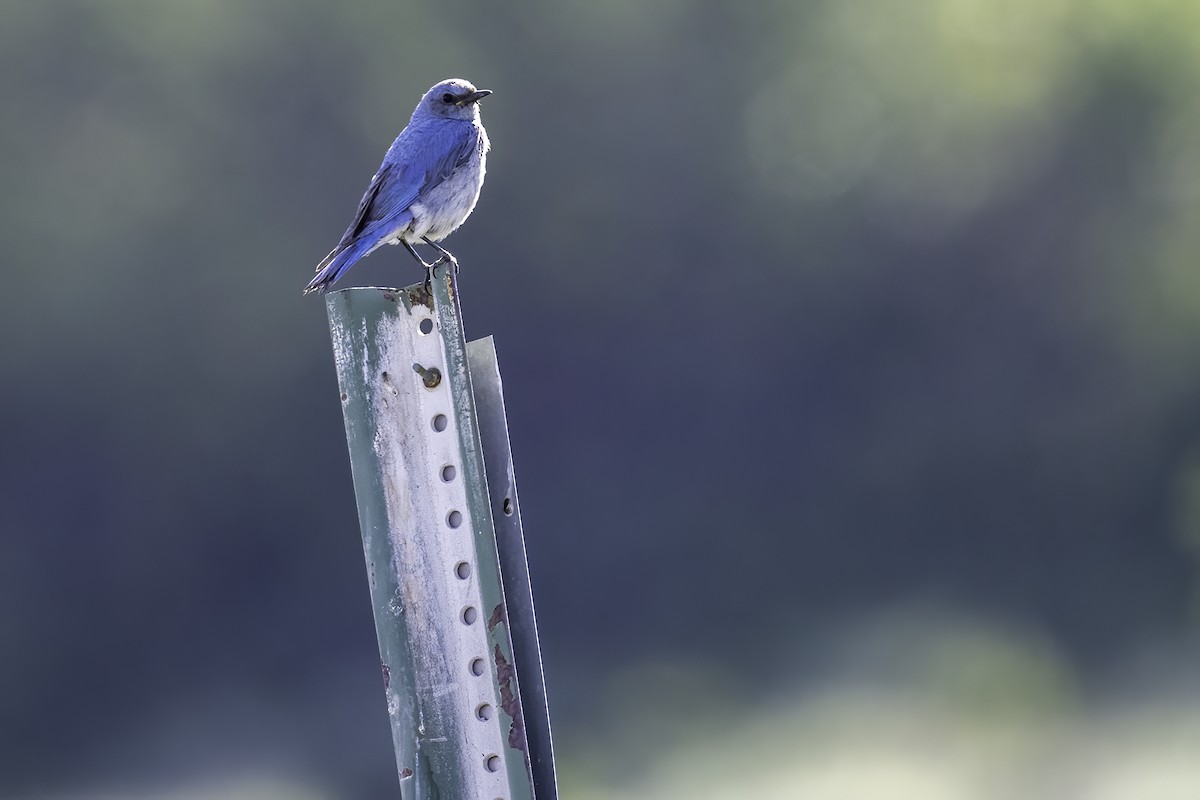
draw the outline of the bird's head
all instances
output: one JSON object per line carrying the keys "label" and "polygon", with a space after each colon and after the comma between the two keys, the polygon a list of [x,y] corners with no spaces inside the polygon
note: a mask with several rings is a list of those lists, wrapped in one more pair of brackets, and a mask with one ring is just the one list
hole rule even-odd
{"label": "bird's head", "polygon": [[418,105],[415,113],[445,118],[468,120],[477,119],[479,112],[477,104],[479,100],[491,94],[492,90],[478,89],[468,81],[455,78],[439,82],[427,91]]}

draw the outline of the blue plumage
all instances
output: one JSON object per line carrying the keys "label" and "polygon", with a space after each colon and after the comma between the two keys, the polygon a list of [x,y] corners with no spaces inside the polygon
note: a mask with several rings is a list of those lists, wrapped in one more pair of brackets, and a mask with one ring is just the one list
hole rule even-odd
{"label": "blue plumage", "polygon": [[[303,292],[324,292],[356,262],[384,244],[402,244],[428,270],[443,262],[455,263],[452,255],[437,244],[462,224],[474,208],[482,186],[489,143],[480,118],[478,102],[492,91],[478,90],[466,80],[452,79],[438,83],[426,92],[407,125],[389,149],[360,202],[353,220],[332,252],[317,266],[317,274]],[[432,264],[425,263],[412,246],[421,241],[434,247],[442,256]]]}

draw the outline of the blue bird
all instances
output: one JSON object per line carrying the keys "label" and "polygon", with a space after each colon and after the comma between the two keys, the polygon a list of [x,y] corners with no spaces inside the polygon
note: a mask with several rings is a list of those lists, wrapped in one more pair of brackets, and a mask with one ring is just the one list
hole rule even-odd
{"label": "blue bird", "polygon": [[[486,155],[490,145],[481,121],[478,101],[492,93],[461,79],[446,79],[429,88],[416,107],[408,124],[391,145],[358,206],[355,217],[332,252],[317,266],[317,275],[303,291],[323,293],[355,263],[384,244],[402,244],[430,273],[442,262],[458,267],[453,255],[437,244],[462,224],[476,205],[484,179]],[[432,264],[426,263],[412,246],[422,241],[441,253]]]}

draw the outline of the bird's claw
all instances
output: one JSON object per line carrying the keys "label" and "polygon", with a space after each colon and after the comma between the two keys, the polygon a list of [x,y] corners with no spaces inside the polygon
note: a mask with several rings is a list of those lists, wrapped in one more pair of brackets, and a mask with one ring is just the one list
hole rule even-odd
{"label": "bird's claw", "polygon": [[424,284],[426,291],[432,294],[432,282],[436,277],[436,273],[437,267],[445,263],[452,265],[455,277],[457,277],[459,270],[459,266],[455,258],[443,255],[431,264],[425,264],[422,262],[426,268],[426,272]]}
{"label": "bird's claw", "polygon": [[431,264],[427,265],[427,284],[431,278],[436,278],[436,271],[437,267],[443,264],[450,264],[453,268],[455,277],[457,277],[459,270],[459,265],[456,259],[452,256],[447,255],[443,255]]}

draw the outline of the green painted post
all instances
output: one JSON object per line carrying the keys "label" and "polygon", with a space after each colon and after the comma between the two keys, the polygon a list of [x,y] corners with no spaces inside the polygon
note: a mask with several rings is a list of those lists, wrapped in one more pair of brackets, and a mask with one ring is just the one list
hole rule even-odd
{"label": "green painted post", "polygon": [[[446,269],[432,283],[432,296],[421,284],[401,290],[373,288],[349,289],[328,294],[327,304],[382,665],[403,800],[470,799],[534,800],[534,783],[508,619],[482,448],[453,270]],[[552,766],[549,787],[538,786],[538,800],[555,800]],[[536,662],[537,678],[534,684],[541,691],[540,664]]]}

